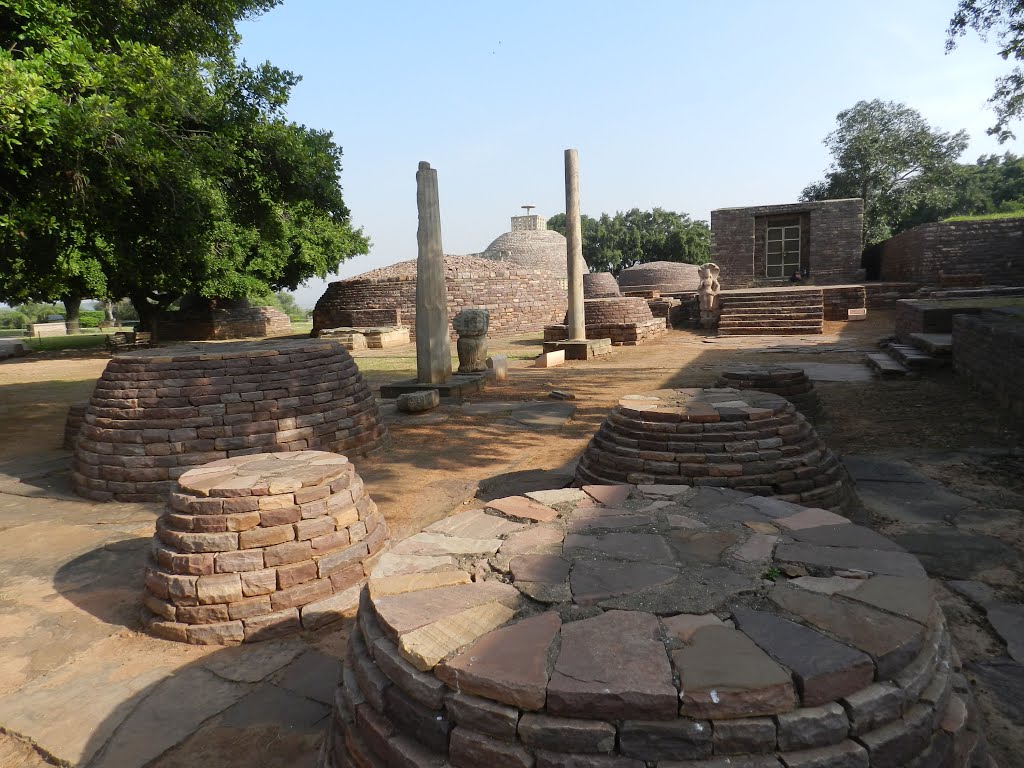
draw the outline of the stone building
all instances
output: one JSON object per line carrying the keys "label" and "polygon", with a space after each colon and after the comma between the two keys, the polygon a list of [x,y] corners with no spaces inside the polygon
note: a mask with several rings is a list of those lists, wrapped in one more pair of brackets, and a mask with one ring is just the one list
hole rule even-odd
{"label": "stone building", "polygon": [[[567,308],[567,279],[566,240],[560,233],[546,229],[546,218],[538,215],[512,216],[511,230],[495,239],[483,252],[464,256],[445,255],[446,288],[449,319],[465,308],[484,308],[490,312],[490,335],[505,336],[543,330],[545,325],[560,322]],[[416,305],[416,260],[410,260],[374,270],[352,278],[331,283],[318,301],[313,313],[314,335],[321,329],[346,326],[360,327],[360,317],[368,325],[382,325],[382,317],[409,327],[414,336]]]}
{"label": "stone building", "polygon": [[861,280],[863,200],[847,199],[713,210],[711,214],[712,244],[712,260],[722,268],[720,278],[723,288],[762,286],[787,283],[798,270],[806,279],[817,284],[832,284]]}

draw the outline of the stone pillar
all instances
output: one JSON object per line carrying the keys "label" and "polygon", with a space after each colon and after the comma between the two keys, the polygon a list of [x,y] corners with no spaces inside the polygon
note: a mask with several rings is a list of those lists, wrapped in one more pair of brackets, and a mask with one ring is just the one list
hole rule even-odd
{"label": "stone pillar", "polygon": [[582,253],[582,237],[579,198],[578,154],[576,149],[567,149],[564,154],[565,159],[566,223],[568,288],[568,305],[567,328],[568,340],[580,340],[585,339],[583,284],[584,263]]}
{"label": "stone pillar", "polygon": [[441,236],[437,175],[427,162],[420,162],[417,173],[417,202],[419,222],[417,231],[418,251],[417,267],[416,314],[417,382],[423,384],[439,384],[451,378],[452,372],[445,280],[445,269]]}

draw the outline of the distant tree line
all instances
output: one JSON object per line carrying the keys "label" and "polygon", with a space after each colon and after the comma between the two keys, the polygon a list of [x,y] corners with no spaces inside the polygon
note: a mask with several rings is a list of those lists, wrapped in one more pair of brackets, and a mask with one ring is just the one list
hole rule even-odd
{"label": "distant tree line", "polygon": [[[656,208],[650,211],[643,211],[637,208],[611,215],[603,213],[596,219],[587,215],[581,215],[582,244],[584,260],[593,272],[610,272],[617,276],[622,270],[643,262],[660,261],[672,261],[702,264],[710,260],[710,228],[706,222],[693,220],[686,214]],[[560,213],[548,219],[547,228],[565,234],[565,214]]]}

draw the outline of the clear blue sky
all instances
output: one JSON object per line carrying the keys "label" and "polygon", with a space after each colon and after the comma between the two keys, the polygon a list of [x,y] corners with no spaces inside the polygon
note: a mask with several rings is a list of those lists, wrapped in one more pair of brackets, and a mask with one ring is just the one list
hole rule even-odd
{"label": "clear blue sky", "polygon": [[[373,240],[371,253],[342,264],[342,277],[416,257],[415,169],[421,159],[438,169],[445,253],[476,253],[509,227],[509,217],[529,202],[546,216],[564,209],[562,150],[574,146],[580,153],[582,210],[588,214],[658,206],[707,219],[712,208],[795,201],[804,185],[821,177],[830,160],[821,141],[835,126],[835,114],[864,98],[905,102],[942,130],[966,129],[972,138],[964,162],[988,153],[1021,152],[1018,141],[1000,146],[984,132],[994,119],[986,104],[996,77],[1009,69],[992,44],[969,35],[952,54],[944,54],[945,31],[956,0],[889,0],[696,3],[687,1],[455,2],[287,0],[272,12],[242,25],[242,55],[252,63],[266,60],[302,75],[287,112],[293,121],[332,131],[344,151],[342,185],[354,220]],[[296,292],[300,305],[312,307],[325,285],[315,279]]]}

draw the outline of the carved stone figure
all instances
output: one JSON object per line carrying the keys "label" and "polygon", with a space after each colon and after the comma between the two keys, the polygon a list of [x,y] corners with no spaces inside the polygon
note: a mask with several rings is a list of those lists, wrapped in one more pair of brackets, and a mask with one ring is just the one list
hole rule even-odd
{"label": "carved stone figure", "polygon": [[713,327],[716,313],[716,298],[720,290],[720,283],[718,279],[720,272],[719,266],[713,263],[709,263],[700,267],[700,283],[698,289],[698,295],[700,314],[700,323],[703,328]]}
{"label": "carved stone figure", "polygon": [[489,312],[485,309],[476,308],[462,310],[452,319],[452,326],[459,335],[457,342],[457,348],[459,360],[458,373],[473,373],[487,370],[487,359],[488,355],[486,334],[489,326]]}

